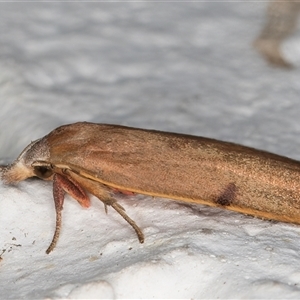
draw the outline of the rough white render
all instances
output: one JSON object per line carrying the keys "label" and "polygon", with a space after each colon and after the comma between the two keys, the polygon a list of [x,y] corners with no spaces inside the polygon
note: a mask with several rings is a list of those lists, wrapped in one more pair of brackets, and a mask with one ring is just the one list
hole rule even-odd
{"label": "rough white render", "polygon": [[[11,162],[29,142],[43,136],[59,125],[82,120],[103,123],[111,123],[194,134],[240,143],[294,158],[300,159],[299,117],[300,113],[300,37],[298,32],[284,43],[284,55],[297,67],[289,71],[269,67],[253,49],[251,45],[264,23],[265,2],[224,2],[129,2],[125,3],[115,2],[0,3],[0,157],[3,163]],[[49,256],[45,254],[54,230],[55,215],[51,183],[32,179],[15,186],[5,186],[0,182],[0,254],[0,299],[125,298],[300,298],[300,227],[295,225],[266,221],[219,209],[142,196],[119,196],[119,202],[143,230],[146,238],[144,245],[139,244],[136,235],[120,216],[110,209],[107,216],[100,201],[92,197],[92,207],[84,210],[70,197],[66,198],[63,214],[63,227],[57,247]]]}

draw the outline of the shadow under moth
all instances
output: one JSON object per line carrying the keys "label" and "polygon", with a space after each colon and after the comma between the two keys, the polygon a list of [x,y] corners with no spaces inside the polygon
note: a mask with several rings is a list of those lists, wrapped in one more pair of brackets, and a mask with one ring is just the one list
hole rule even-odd
{"label": "shadow under moth", "polygon": [[53,191],[56,213],[56,226],[52,241],[46,252],[48,254],[54,249],[58,240],[61,226],[61,214],[63,207],[65,193],[69,194],[84,207],[90,207],[89,193],[97,197],[104,203],[105,209],[110,206],[118,212],[134,229],[140,242],[144,242],[144,236],[140,228],[126,213],[124,209],[114,198],[114,192],[119,191],[126,193],[137,193],[224,208],[258,217],[300,224],[300,162],[274,154],[235,144],[202,137],[121,126],[81,122],[58,127],[44,137],[29,144],[15,161],[2,169],[2,180],[7,184],[16,183],[30,177],[36,176],[42,179],[53,181]]}

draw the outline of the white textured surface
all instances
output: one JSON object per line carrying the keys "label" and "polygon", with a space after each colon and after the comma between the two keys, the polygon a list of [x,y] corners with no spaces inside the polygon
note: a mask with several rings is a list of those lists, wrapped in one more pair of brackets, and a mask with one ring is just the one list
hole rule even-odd
{"label": "white textured surface", "polygon": [[[262,26],[266,2],[243,2],[163,3],[28,3],[0,3],[0,117],[0,157],[5,162],[12,161],[30,141],[42,136],[59,125],[82,120],[105,123],[113,123],[202,135],[249,145],[299,159],[300,71],[299,32],[286,42],[283,49],[286,56],[298,67],[290,72],[268,67],[250,46]],[[94,198],[92,208],[85,210],[67,196],[63,213],[63,228],[57,248],[49,255],[44,254],[53,234],[55,218],[51,183],[29,180],[16,186],[4,186],[0,182],[0,253],[5,250],[0,261],[0,299],[123,298],[300,298],[300,226],[264,221],[239,214],[198,205],[186,205],[173,201],[140,196],[134,197],[120,196],[119,201],[144,231],[147,240],[140,246],[132,229],[112,210],[106,217],[101,202]]]}

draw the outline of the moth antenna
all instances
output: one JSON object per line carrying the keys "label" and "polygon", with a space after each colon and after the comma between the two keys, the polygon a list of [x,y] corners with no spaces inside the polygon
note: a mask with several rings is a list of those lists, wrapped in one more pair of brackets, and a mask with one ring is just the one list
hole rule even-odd
{"label": "moth antenna", "polygon": [[114,208],[116,212],[117,212],[132,226],[136,233],[141,244],[142,243],[144,242],[144,235],[140,228],[137,225],[125,212],[124,208],[116,202],[113,202],[110,204],[112,208]]}

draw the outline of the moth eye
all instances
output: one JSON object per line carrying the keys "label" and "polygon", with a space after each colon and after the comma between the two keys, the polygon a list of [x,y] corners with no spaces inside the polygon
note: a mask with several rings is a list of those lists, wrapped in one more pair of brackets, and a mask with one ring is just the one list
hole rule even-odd
{"label": "moth eye", "polygon": [[34,168],[34,172],[36,176],[42,179],[45,179],[50,177],[53,173],[53,171],[47,167],[41,166],[37,166],[35,167]]}

